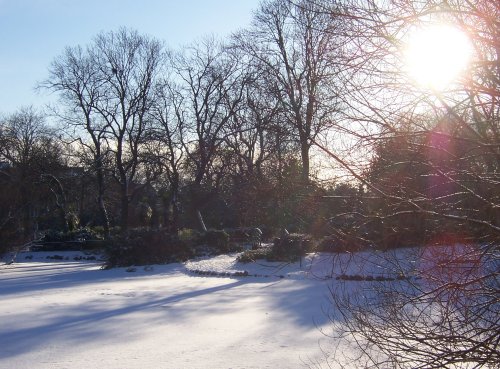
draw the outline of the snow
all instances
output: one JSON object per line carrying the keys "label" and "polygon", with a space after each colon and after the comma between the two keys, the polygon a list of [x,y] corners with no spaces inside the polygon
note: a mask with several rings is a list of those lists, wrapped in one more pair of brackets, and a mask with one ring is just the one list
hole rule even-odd
{"label": "snow", "polygon": [[251,263],[241,263],[237,262],[236,258],[238,254],[230,254],[190,261],[186,263],[186,270],[193,272],[205,272],[220,275],[225,273],[236,274],[244,274],[251,277],[303,279],[327,279],[332,277],[332,259],[331,255],[323,254],[310,254],[303,258],[301,267],[301,262],[292,263],[278,262],[268,262],[261,260]]}
{"label": "snow", "polygon": [[[355,368],[360,364],[348,358],[353,352],[347,343],[335,341],[327,335],[335,328],[335,312],[332,308],[331,297],[340,290],[367,295],[374,292],[372,279],[379,277],[384,281],[396,280],[400,277],[412,278],[412,273],[426,267],[428,251],[409,248],[391,252],[374,251],[351,254],[309,254],[296,263],[265,262],[239,263],[236,254],[202,258],[184,263],[104,270],[99,256],[73,252],[20,252],[13,264],[0,263],[0,369],[77,369],[100,368],[106,369],[201,368],[263,368],[338,367],[331,362],[342,361],[346,368]],[[363,277],[353,282],[345,276]],[[3,261],[11,260],[13,256],[6,256]]]}
{"label": "snow", "polygon": [[[12,265],[0,265],[0,369],[25,368],[50,369],[133,368],[299,368],[323,360],[322,349],[330,344],[330,339],[321,332],[329,330],[329,288],[335,281],[332,274],[332,260],[325,255],[310,255],[300,264],[268,263],[262,262],[247,264],[236,263],[236,255],[226,255],[178,264],[136,267],[136,272],[127,272],[125,268],[102,270],[100,260],[75,260],[81,253],[20,253]],[[248,277],[218,277],[196,274],[195,270],[222,273],[248,271]],[[55,254],[63,256],[62,260],[46,259]]]}
{"label": "snow", "polygon": [[[342,275],[382,276],[396,278],[398,270],[410,271],[413,267],[412,260],[421,259],[414,249],[399,249],[396,255],[391,255],[391,252],[368,252],[332,254],[326,253],[312,253],[307,255],[300,261],[293,263],[259,261],[252,263],[240,263],[236,261],[237,254],[215,256],[187,262],[185,267],[189,271],[199,273],[203,275],[239,274],[243,273],[251,277],[282,278],[298,280],[311,279],[335,279]],[[394,266],[395,259],[399,264]]]}

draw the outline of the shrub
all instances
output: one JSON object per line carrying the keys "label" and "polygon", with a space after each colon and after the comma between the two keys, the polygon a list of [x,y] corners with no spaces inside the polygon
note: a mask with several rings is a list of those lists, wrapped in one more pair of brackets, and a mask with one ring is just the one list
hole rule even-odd
{"label": "shrub", "polygon": [[221,230],[209,230],[202,235],[200,241],[207,246],[215,250],[220,253],[230,252],[229,241],[229,235],[225,231]]}
{"label": "shrub", "polygon": [[61,231],[50,229],[41,237],[40,241],[43,243],[62,242],[64,241],[64,233]]}
{"label": "shrub", "polygon": [[359,251],[361,248],[359,244],[353,240],[344,239],[336,236],[327,236],[322,239],[318,244],[315,251],[324,252],[335,253],[354,252]]}
{"label": "shrub", "polygon": [[64,232],[52,229],[47,231],[37,244],[31,249],[41,251],[50,251],[73,250],[91,249],[100,248],[104,246],[103,238],[96,232],[88,228],[82,228],[68,232]]}
{"label": "shrub", "polygon": [[178,236],[170,234],[164,231],[154,231],[136,230],[130,233],[128,237],[118,237],[114,238],[106,250],[107,258],[106,266],[109,268],[114,267],[123,267],[135,265],[160,264],[185,261],[193,256],[193,251],[184,241],[180,240]]}
{"label": "shrub", "polygon": [[[99,225],[100,226],[95,226],[91,227],[91,230],[97,234],[100,238],[105,238],[105,230],[103,226]],[[119,226],[109,227],[109,233],[111,237],[119,235],[121,232],[121,227]]]}
{"label": "shrub", "polygon": [[247,242],[249,237],[248,234],[248,228],[240,227],[238,228],[225,228],[224,231],[229,235],[230,239],[234,242],[239,242],[243,243]]}
{"label": "shrub", "polygon": [[22,235],[22,233],[13,218],[4,222],[0,230],[0,257],[14,249],[17,246],[21,245],[28,241]]}
{"label": "shrub", "polygon": [[88,228],[82,228],[67,232],[63,232],[55,230],[50,230],[45,233],[41,240],[43,242],[58,242],[79,241],[98,240],[102,240],[102,237],[96,232]]}
{"label": "shrub", "polygon": [[202,234],[198,231],[194,229],[186,228],[184,228],[178,231],[178,238],[182,241],[186,243],[191,246],[194,246],[200,243],[200,239],[202,238]]}
{"label": "shrub", "polygon": [[[262,234],[259,235],[259,237],[256,237],[256,233],[257,228],[253,227],[240,227],[236,228],[225,228],[224,231],[228,234],[233,248],[234,248],[234,245],[239,244],[239,248],[242,249],[244,244],[251,244],[255,247],[259,247],[264,238]],[[260,228],[258,228],[261,232]]]}
{"label": "shrub", "polygon": [[291,234],[284,237],[275,239],[273,244],[271,253],[268,258],[269,259],[277,260],[282,261],[294,261],[298,259],[312,249],[313,243],[310,237],[306,235],[302,234]]}
{"label": "shrub", "polygon": [[262,249],[251,250],[247,250],[238,256],[237,261],[239,262],[246,263],[253,262],[260,259],[269,259],[273,257],[271,257],[272,249],[268,248],[260,248]]}
{"label": "shrub", "polygon": [[262,226],[258,228],[262,231],[262,236],[261,238],[263,242],[268,242],[272,240],[280,235],[281,229],[279,228],[275,228],[267,226]]}

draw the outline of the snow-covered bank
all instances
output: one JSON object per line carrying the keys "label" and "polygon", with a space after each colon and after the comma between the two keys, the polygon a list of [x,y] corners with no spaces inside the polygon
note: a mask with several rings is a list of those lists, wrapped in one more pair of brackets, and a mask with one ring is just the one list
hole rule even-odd
{"label": "snow-covered bank", "polygon": [[269,262],[262,260],[250,263],[241,263],[237,261],[238,254],[229,254],[189,261],[185,265],[187,270],[196,273],[203,275],[208,275],[223,276],[224,274],[237,275],[242,275],[251,277],[305,279],[327,279],[332,278],[333,267],[332,260],[332,256],[327,254],[310,254],[306,256],[300,261],[292,263],[280,262]]}
{"label": "snow-covered bank", "polygon": [[[187,270],[194,273],[207,276],[242,275],[251,277],[282,278],[300,280],[308,279],[313,280],[320,280],[337,279],[343,276],[354,276],[394,278],[398,278],[398,271],[410,272],[415,265],[414,261],[419,258],[418,252],[414,249],[402,249],[397,251],[397,257],[390,252],[361,252],[353,254],[344,253],[340,254],[318,253],[312,253],[305,256],[299,261],[291,263],[281,262],[269,262],[262,260],[250,263],[242,263],[237,261],[238,254],[223,255],[190,261],[185,264]],[[394,260],[398,260],[399,265],[394,265]]]}
{"label": "snow-covered bank", "polygon": [[[285,265],[277,272],[303,277],[291,278],[202,278],[186,270],[194,265],[171,264],[149,268],[138,267],[135,273],[127,273],[125,269],[101,270],[101,262],[89,260],[77,260],[66,254],[62,260],[47,259],[47,255],[35,255],[30,259],[20,253],[17,263],[0,266],[0,317],[0,369],[25,368],[53,369],[106,368],[297,368],[321,358],[320,344],[328,345],[328,340],[317,328],[328,327],[328,284],[333,282],[312,278],[302,278],[308,273],[294,265]],[[228,268],[221,265],[232,262],[221,257],[219,261],[204,261],[219,270]],[[253,268],[274,268],[255,264]]]}

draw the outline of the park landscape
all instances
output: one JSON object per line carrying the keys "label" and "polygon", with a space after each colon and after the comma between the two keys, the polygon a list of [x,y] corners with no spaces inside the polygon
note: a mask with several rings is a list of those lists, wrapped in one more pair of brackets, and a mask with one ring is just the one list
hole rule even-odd
{"label": "park landscape", "polygon": [[180,48],[128,26],[97,32],[86,44],[69,45],[48,64],[45,78],[35,84],[38,91],[56,99],[42,109],[30,104],[0,115],[0,316],[0,368],[473,368],[497,368],[500,361],[499,240],[500,231],[499,2],[491,0],[449,1],[264,0],[255,7],[250,24],[221,39],[210,35]]}

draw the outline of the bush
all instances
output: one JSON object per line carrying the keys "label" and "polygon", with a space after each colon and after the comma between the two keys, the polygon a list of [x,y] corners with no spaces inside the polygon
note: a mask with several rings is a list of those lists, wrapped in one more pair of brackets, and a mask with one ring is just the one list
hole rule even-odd
{"label": "bush", "polygon": [[[225,228],[224,231],[229,235],[231,251],[236,251],[244,249],[243,245],[251,244],[253,248],[260,247],[263,240],[262,230],[260,228],[252,227],[239,227],[237,228]],[[258,229],[260,230],[260,234],[256,234],[259,233]]]}
{"label": "bush", "polygon": [[230,252],[229,235],[225,231],[219,230],[210,230],[202,234],[200,241],[204,244],[210,248],[220,253]]}
{"label": "bush", "polygon": [[237,228],[225,228],[224,231],[228,234],[231,241],[236,242],[244,243],[248,242],[249,237],[248,232],[249,228],[241,227]]}
{"label": "bush", "polygon": [[295,261],[313,249],[313,243],[310,237],[306,235],[302,234],[291,234],[284,237],[275,239],[273,245],[271,253],[268,258],[269,261],[271,259],[281,261]]}
{"label": "bush", "polygon": [[104,240],[98,233],[88,228],[81,228],[73,231],[65,232],[51,229],[47,231],[37,244],[31,249],[39,251],[51,251],[92,249],[104,247]]}
{"label": "bush", "polygon": [[265,259],[268,261],[295,261],[313,249],[313,243],[311,239],[308,235],[300,234],[291,234],[284,237],[275,239],[272,248],[264,248],[253,250],[247,250],[238,257],[238,261],[244,263],[253,262],[259,259]]}
{"label": "bush", "polygon": [[[97,234],[98,236],[99,237],[103,239],[105,238],[105,230],[103,226],[99,225],[100,226],[95,226],[91,227],[91,230]],[[121,227],[119,226],[109,227],[109,233],[111,237],[119,235],[121,232]]]}
{"label": "bush", "polygon": [[359,244],[353,240],[342,239],[342,238],[335,236],[326,236],[319,242],[317,246],[316,251],[321,252],[338,253],[351,252],[355,252],[360,250],[361,248]]}
{"label": "bush", "polygon": [[253,262],[260,259],[264,259],[268,260],[272,258],[271,253],[272,255],[272,249],[268,248],[260,248],[262,249],[251,250],[247,250],[238,256],[237,260],[238,262],[247,263]]}
{"label": "bush", "polygon": [[14,249],[17,246],[21,245],[27,241],[22,235],[22,233],[16,223],[13,218],[6,221],[0,229],[0,257]]}
{"label": "bush", "polygon": [[272,240],[280,235],[281,229],[279,228],[275,228],[266,226],[262,226],[258,228],[262,231],[262,236],[261,238],[263,242],[268,242]]}
{"label": "bush", "polygon": [[200,239],[202,238],[202,233],[194,229],[186,228],[184,228],[178,231],[178,238],[182,241],[186,243],[191,246],[194,246],[200,243]]}
{"label": "bush", "polygon": [[88,228],[82,228],[67,232],[63,232],[55,230],[48,230],[45,234],[41,239],[42,242],[58,242],[79,241],[102,240],[102,237],[96,232]]}
{"label": "bush", "polygon": [[146,231],[144,230],[138,231],[137,230],[130,233],[128,237],[118,237],[114,238],[106,250],[107,258],[106,266],[109,268],[114,267],[126,267],[134,265],[162,264],[166,263],[186,261],[193,256],[193,251],[184,241],[180,240],[178,236],[170,234],[164,231]]}

